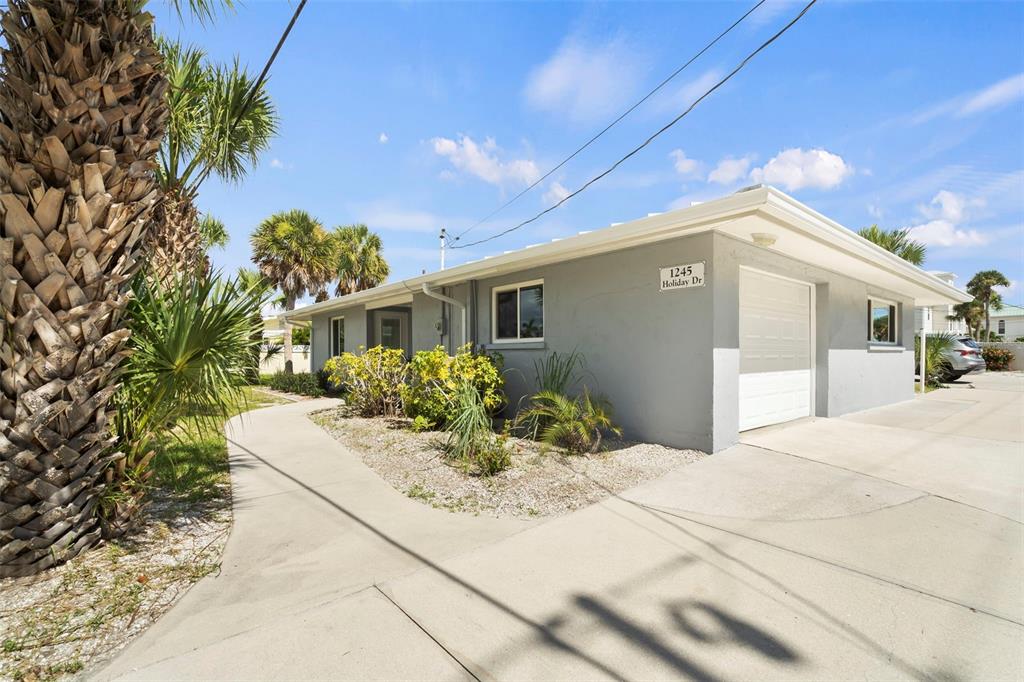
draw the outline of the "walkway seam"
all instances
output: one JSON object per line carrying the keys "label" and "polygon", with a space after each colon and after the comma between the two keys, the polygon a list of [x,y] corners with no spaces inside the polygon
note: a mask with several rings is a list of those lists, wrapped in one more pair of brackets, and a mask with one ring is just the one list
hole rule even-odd
{"label": "walkway seam", "polygon": [[450,650],[443,644],[438,639],[389,595],[384,591],[380,587],[377,583],[373,583],[373,588],[386,599],[405,616],[411,622],[429,638],[440,648],[468,674],[477,682],[481,682],[480,678]]}

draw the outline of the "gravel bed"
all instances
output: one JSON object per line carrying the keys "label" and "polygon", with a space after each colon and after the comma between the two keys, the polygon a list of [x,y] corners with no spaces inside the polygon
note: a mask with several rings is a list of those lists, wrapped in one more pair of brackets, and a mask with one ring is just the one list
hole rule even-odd
{"label": "gravel bed", "polygon": [[535,517],[559,515],[583,507],[705,457],[705,453],[694,450],[682,450],[651,444],[611,440],[601,452],[587,456],[569,455],[560,450],[525,439],[509,438],[513,463],[509,469],[490,477],[473,476],[444,458],[444,433],[417,433],[410,430],[408,419],[362,418],[354,415],[345,406],[313,413],[310,418],[362,459],[364,463],[403,494],[435,507],[455,511],[496,516]]}
{"label": "gravel bed", "polygon": [[137,530],[120,539],[87,552],[66,563],[36,576],[0,579],[0,679],[35,681],[67,678],[83,671],[92,671],[149,627],[199,579],[219,569],[219,561],[231,526],[230,502],[192,506],[187,509],[156,494]]}

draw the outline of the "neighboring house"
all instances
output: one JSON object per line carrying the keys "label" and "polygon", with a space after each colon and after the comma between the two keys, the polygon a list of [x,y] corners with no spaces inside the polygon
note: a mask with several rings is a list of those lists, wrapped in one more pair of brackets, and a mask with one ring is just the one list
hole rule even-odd
{"label": "neighboring house", "polygon": [[[263,346],[262,353],[266,353],[268,349],[278,348],[283,344],[284,338],[283,319],[278,315],[263,315]],[[306,345],[294,345],[293,350],[293,372],[311,372],[311,348]],[[283,352],[278,350],[269,357],[264,356],[261,360],[260,373],[270,374],[283,371],[285,366]]]}
{"label": "neighboring house", "polygon": [[441,344],[451,352],[465,341],[503,355],[511,407],[533,390],[534,362],[553,352],[581,351],[586,359],[587,386],[611,400],[616,419],[630,438],[715,452],[734,443],[744,430],[813,415],[829,417],[914,397],[913,307],[945,305],[970,300],[970,296],[866,240],[774,188],[757,186],[710,202],[507,253],[308,306],[287,316],[294,321],[312,321],[313,366],[319,368],[331,355],[380,344],[412,352]]}
{"label": "neighboring house", "polygon": [[[956,334],[966,334],[968,330],[964,320],[950,318],[954,315],[953,304],[942,304],[942,305],[919,307],[915,308],[915,322],[914,327],[915,331],[923,329],[927,333],[937,333],[942,332]],[[929,273],[952,286],[957,278],[956,274],[948,272],[934,271]]]}
{"label": "neighboring house", "polygon": [[991,319],[991,330],[993,334],[998,334],[1008,341],[1013,341],[1019,337],[1024,337],[1024,307],[1014,305],[1004,304],[1000,310],[992,309],[990,313]]}
{"label": "neighboring house", "polygon": [[264,315],[263,320],[263,336],[264,342],[270,342],[283,343],[284,332],[282,319],[278,314],[273,315]]}

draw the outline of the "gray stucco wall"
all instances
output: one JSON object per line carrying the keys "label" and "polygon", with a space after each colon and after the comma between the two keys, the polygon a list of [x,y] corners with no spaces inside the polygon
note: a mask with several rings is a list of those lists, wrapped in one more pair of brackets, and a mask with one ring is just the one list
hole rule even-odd
{"label": "gray stucco wall", "polygon": [[[730,446],[738,439],[739,277],[741,265],[812,283],[815,297],[815,415],[833,416],[913,397],[913,300],[717,233],[706,233],[537,268],[477,282],[478,308],[475,330],[479,344],[504,356],[511,412],[522,397],[533,391],[534,363],[553,352],[581,351],[587,359],[584,383],[595,393],[605,395],[612,401],[616,420],[630,437],[663,444],[714,451]],[[544,340],[522,344],[492,342],[492,288],[542,278],[545,284]],[[872,349],[867,342],[866,300],[873,295],[896,301],[900,309],[900,342],[909,349]],[[441,341],[434,325],[441,315],[442,303],[417,293],[411,304],[412,350],[431,349]],[[659,267],[706,261],[706,287],[659,292]],[[362,307],[345,310],[346,351],[366,344],[367,315]],[[314,367],[320,367],[327,358],[327,315],[314,318]],[[448,306],[450,335],[442,341],[451,352],[457,347],[460,335],[458,307]],[[468,284],[446,289],[447,294],[465,302],[469,297]]]}

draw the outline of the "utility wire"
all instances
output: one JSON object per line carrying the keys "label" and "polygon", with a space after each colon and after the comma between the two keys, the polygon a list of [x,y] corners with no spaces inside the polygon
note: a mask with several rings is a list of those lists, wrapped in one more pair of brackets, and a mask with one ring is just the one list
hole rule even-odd
{"label": "utility wire", "polygon": [[[253,85],[247,97],[230,127],[229,134],[233,133],[239,123],[253,105],[260,90],[266,81],[270,70],[306,4],[308,0],[300,0],[298,5],[290,20],[278,41],[273,51]],[[195,193],[199,186],[212,171],[212,164],[207,164],[191,187],[191,191]]]}
{"label": "utility wire", "polygon": [[774,42],[800,20],[818,0],[811,0],[790,22],[743,59],[731,72],[719,81],[696,100],[684,111],[607,169],[589,180],[580,187],[553,205],[530,218],[491,236],[471,242],[452,246],[453,250],[479,245],[505,235],[533,222],[557,208],[615,170],[620,165],[646,147],[654,140],[691,112],[697,105],[729,80],[742,69],[758,54]]}
{"label": "utility wire", "polygon": [[503,210],[540,184],[574,158],[654,95],[729,33],[752,13],[767,1],[760,0],[757,3],[686,62],[666,78],[647,94],[558,164],[537,180],[506,202],[456,236],[453,241],[457,242],[465,235]]}

